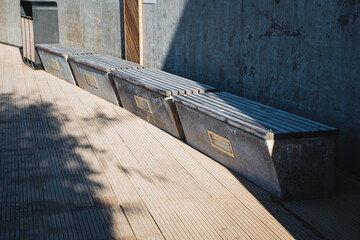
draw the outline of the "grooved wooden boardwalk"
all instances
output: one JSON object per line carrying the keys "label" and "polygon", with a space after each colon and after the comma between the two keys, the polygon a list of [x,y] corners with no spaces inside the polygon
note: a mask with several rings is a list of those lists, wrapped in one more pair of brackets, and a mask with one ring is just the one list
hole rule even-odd
{"label": "grooved wooden boardwalk", "polygon": [[335,198],[310,201],[282,202],[272,198],[266,192],[185,144],[128,112],[43,71],[34,71],[23,64],[18,49],[0,43],[0,239],[289,239],[353,239],[360,236],[360,188],[358,183],[339,174],[339,190]]}

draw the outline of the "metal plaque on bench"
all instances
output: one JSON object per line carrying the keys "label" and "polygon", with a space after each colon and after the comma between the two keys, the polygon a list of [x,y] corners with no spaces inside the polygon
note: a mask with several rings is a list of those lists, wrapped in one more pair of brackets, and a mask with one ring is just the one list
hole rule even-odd
{"label": "metal plaque on bench", "polygon": [[196,94],[211,91],[215,91],[216,89],[207,85],[203,84],[162,71],[154,69],[129,69],[127,70],[116,70],[111,72],[113,76],[114,82],[119,93],[122,104],[123,107],[129,111],[171,134],[179,138],[183,138],[183,134],[181,126],[178,120],[178,116],[173,101],[172,96],[182,94]]}
{"label": "metal plaque on bench", "polygon": [[120,105],[119,97],[110,74],[110,70],[121,69],[140,69],[144,66],[131,62],[118,58],[112,56],[100,54],[95,54],[93,55],[74,55],[69,57],[69,61],[74,74],[76,80],[79,86],[80,87],[104,99],[117,105]]}
{"label": "metal plaque on bench", "polygon": [[37,44],[36,47],[45,70],[46,71],[73,84],[76,85],[76,82],[74,78],[70,67],[67,60],[70,55],[79,55],[94,54],[93,51],[78,47],[61,44],[55,43],[57,44]]}
{"label": "metal plaque on bench", "polygon": [[174,96],[175,103],[187,142],[194,147],[226,166],[242,175],[282,199],[306,199],[330,196],[333,190],[333,181],[335,138],[337,134],[337,130],[329,126],[292,114],[243,98],[224,92],[190,95]]}

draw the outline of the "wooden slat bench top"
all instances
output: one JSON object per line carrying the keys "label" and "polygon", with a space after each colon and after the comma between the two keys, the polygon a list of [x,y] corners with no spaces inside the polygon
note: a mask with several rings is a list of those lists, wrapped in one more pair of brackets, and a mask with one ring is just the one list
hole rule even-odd
{"label": "wooden slat bench top", "polygon": [[56,55],[65,56],[63,57],[70,55],[89,54],[93,54],[95,53],[94,51],[79,47],[71,46],[63,44],[57,43],[55,44],[37,44],[36,47],[38,48]]}
{"label": "wooden slat bench top", "polygon": [[103,54],[94,54],[92,55],[73,55],[69,57],[69,59],[75,62],[77,62],[84,65],[92,67],[105,72],[110,72],[111,70],[120,69],[132,69],[145,68],[141,65],[115,57]]}
{"label": "wooden slat bench top", "polygon": [[189,107],[204,113],[257,136],[268,140],[286,138],[314,137],[338,134],[335,128],[295,115],[239,96],[238,96],[225,92],[216,92],[214,93],[210,93],[194,95],[186,95],[173,97],[175,100]]}
{"label": "wooden slat bench top", "polygon": [[116,70],[112,71],[113,75],[136,85],[141,86],[159,93],[165,96],[169,96],[181,94],[190,94],[210,92],[216,90],[215,88],[201,83],[196,82],[192,80],[181,77],[160,70],[149,68],[144,69],[128,69]]}

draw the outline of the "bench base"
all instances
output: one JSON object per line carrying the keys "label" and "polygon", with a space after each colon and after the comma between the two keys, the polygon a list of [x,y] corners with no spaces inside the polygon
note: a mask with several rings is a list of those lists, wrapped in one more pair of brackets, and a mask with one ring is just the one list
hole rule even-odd
{"label": "bench base", "polygon": [[122,105],[125,109],[134,114],[154,125],[176,137],[182,139],[183,137],[183,133],[172,97],[167,97],[167,98],[160,94],[152,91],[148,89],[138,86],[127,81],[121,79],[115,76],[113,76],[116,87],[119,93]]}
{"label": "bench base", "polygon": [[176,102],[177,111],[178,111],[184,132],[188,144],[206,154],[225,166],[247,178],[268,191],[277,197],[286,200],[292,200],[309,199],[327,197],[333,194],[335,136],[291,139],[271,140],[267,140],[257,137],[246,132],[186,106],[180,103]]}
{"label": "bench base", "polygon": [[120,105],[120,101],[113,82],[110,73],[104,72],[94,68],[75,62],[70,60],[69,62],[75,78],[78,84],[78,86],[89,92],[90,92],[116,105]]}
{"label": "bench base", "polygon": [[41,49],[37,49],[42,62],[45,71],[62,79],[63,79],[72,84],[77,85],[71,70],[68,62],[67,61],[67,57],[63,57],[53,54],[52,54]]}

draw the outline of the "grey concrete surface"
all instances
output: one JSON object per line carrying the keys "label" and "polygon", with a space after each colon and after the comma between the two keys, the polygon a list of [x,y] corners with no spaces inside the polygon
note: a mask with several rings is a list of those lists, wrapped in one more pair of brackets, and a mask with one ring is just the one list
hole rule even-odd
{"label": "grey concrete surface", "polygon": [[84,0],[58,0],[59,12],[59,20],[60,42],[66,44],[70,44],[83,47],[102,53],[112,55],[117,57],[121,57],[121,46],[122,42],[121,38],[122,26],[120,19],[120,5],[123,2],[119,0],[105,0],[101,1],[91,0],[92,1]]}
{"label": "grey concrete surface", "polygon": [[[122,7],[122,0],[116,0],[91,1],[83,0],[57,0],[59,12],[59,22],[60,42],[63,43],[91,49],[100,53],[108,54],[119,57],[122,57],[122,24],[120,20],[120,14]],[[0,0],[0,7],[1,11],[0,18],[0,42],[7,43],[18,46],[22,45],[21,35],[20,12],[20,0]]]}
{"label": "grey concrete surface", "polygon": [[22,46],[21,33],[20,10],[20,1],[8,0],[0,0],[0,42],[2,42],[17,46]]}
{"label": "grey concrete surface", "polygon": [[341,0],[337,1],[300,1],[292,2],[280,0],[267,1],[261,0],[244,1],[230,0],[226,1],[208,0],[189,1],[183,0],[170,1],[160,0],[154,5],[144,5],[144,66],[158,68],[211,85],[217,88],[291,112],[338,128],[340,132],[337,166],[360,175],[360,149],[357,145],[360,141],[360,110],[358,106],[360,101],[360,49],[359,42],[360,36],[359,17],[360,1]]}

